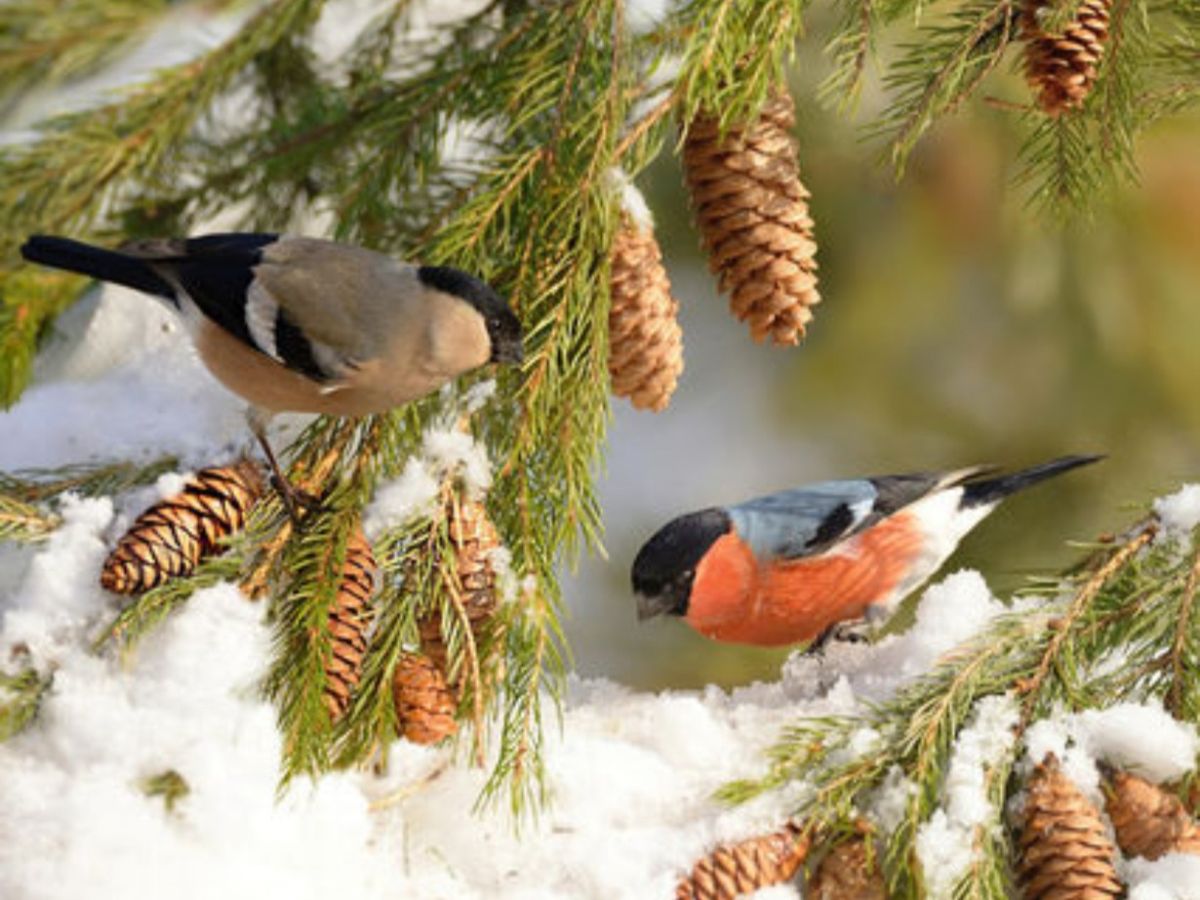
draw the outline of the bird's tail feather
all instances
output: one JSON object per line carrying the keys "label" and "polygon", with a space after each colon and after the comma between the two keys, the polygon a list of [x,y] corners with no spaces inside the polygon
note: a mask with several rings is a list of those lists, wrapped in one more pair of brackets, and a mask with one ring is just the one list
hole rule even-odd
{"label": "bird's tail feather", "polygon": [[27,261],[92,277],[172,300],[176,298],[175,289],[143,261],[120,252],[97,247],[62,237],[42,235],[33,235],[20,248],[21,255]]}
{"label": "bird's tail feather", "polygon": [[973,481],[964,485],[964,492],[961,502],[962,508],[967,508],[996,502],[1011,494],[1049,478],[1072,469],[1104,459],[1103,455],[1073,455],[1061,457],[1039,465],[1015,472],[991,478]]}

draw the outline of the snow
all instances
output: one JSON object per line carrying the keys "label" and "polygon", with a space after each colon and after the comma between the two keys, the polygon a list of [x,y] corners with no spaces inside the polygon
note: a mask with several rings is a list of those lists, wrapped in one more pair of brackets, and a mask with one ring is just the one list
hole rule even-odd
{"label": "snow", "polygon": [[1130,770],[1155,783],[1175,780],[1191,770],[1200,752],[1200,742],[1194,725],[1176,720],[1157,704],[1120,703],[1101,710],[1086,710],[1080,713],[1059,712],[1032,725],[1024,736],[1028,758],[1026,770],[1052,752],[1059,759],[1063,770],[1093,803],[1103,803],[1097,761]]}
{"label": "snow", "polygon": [[1019,721],[1020,709],[1015,699],[1008,694],[985,697],[976,707],[972,719],[957,737],[943,788],[943,804],[917,832],[917,851],[925,876],[930,900],[943,900],[952,896],[955,884],[964,876],[977,858],[976,831],[994,815],[993,805],[987,795],[986,772],[1003,761],[1016,741],[1015,729]]}
{"label": "snow", "polygon": [[1159,705],[1123,703],[1099,710],[1087,710],[1077,715],[1078,730],[1084,742],[1097,757],[1113,765],[1128,769],[1155,783],[1175,780],[1190,771],[1200,753],[1200,742],[1194,725],[1174,718]]}
{"label": "snow", "polygon": [[678,4],[668,0],[635,0],[625,6],[626,23],[632,33],[639,35],[651,32],[662,23]]}
{"label": "snow", "polygon": [[1154,511],[1161,521],[1168,536],[1184,536],[1200,525],[1200,484],[1187,484],[1174,493],[1159,499],[1154,504]]}
{"label": "snow", "polygon": [[[485,447],[455,424],[461,416],[478,409],[495,394],[495,382],[489,380],[473,386],[440,422],[426,430],[420,452],[408,458],[399,476],[383,483],[365,512],[363,528],[372,541],[388,529],[402,525],[416,517],[428,515],[436,509],[441,482],[448,476],[457,477],[469,497],[480,499],[491,486],[492,471]],[[444,389],[447,397],[453,397],[453,386]]]}
{"label": "snow", "polygon": [[962,569],[926,589],[916,615],[916,626],[902,634],[889,636],[870,646],[858,643],[833,643],[820,655],[794,655],[785,663],[784,678],[797,699],[812,698],[827,691],[835,680],[843,678],[852,694],[867,700],[882,700],[891,695],[898,683],[926,673],[940,657],[983,628],[996,616],[1009,610],[992,594],[979,572]]}
{"label": "snow", "polygon": [[622,211],[629,216],[635,226],[643,230],[652,232],[654,227],[653,214],[644,196],[625,171],[617,167],[608,171],[606,181],[614,192],[618,194]]}
{"label": "snow", "polygon": [[1171,853],[1152,861],[1141,858],[1132,858],[1123,868],[1122,876],[1128,881],[1130,888],[1128,900],[1200,900],[1200,856],[1176,853]]}
{"label": "snow", "polygon": [[[17,898],[216,896],[245,897],[276,895],[313,896],[347,890],[352,897],[376,894],[389,875],[383,859],[369,849],[368,801],[349,776],[335,775],[277,801],[275,790],[280,743],[272,710],[253,696],[270,639],[261,622],[263,607],[247,603],[233,585],[223,585],[197,593],[184,615],[172,618],[127,671],[114,661],[80,651],[88,622],[78,614],[66,625],[51,603],[26,611],[23,628],[5,616],[4,641],[25,637],[37,661],[55,664],[53,695],[41,712],[39,725],[0,748],[0,809],[0,897]],[[95,581],[106,500],[68,506],[69,524],[60,546],[39,554],[25,588],[31,593],[41,585],[40,563],[53,561],[81,607],[86,599],[95,610],[108,606]],[[181,773],[191,790],[173,813],[141,790],[140,781],[169,769]],[[297,867],[295,853],[310,848],[303,865]]]}

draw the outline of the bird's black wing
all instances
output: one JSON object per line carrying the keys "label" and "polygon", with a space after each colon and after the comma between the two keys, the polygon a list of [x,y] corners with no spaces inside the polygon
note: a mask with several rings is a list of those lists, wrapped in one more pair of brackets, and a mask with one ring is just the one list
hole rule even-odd
{"label": "bird's black wing", "polygon": [[277,240],[279,235],[263,233],[223,233],[185,239],[131,241],[121,246],[121,252],[143,260],[177,285],[206,317],[248,345],[260,350],[250,332],[246,316],[246,308],[250,286],[254,278],[254,267],[261,263],[263,249]]}
{"label": "bird's black wing", "polygon": [[312,344],[281,307],[273,306],[273,319],[269,324],[270,346],[264,346],[259,335],[252,333],[248,311],[256,267],[262,263],[264,250],[279,240],[277,233],[221,233],[185,239],[155,240],[128,243],[121,248],[123,252],[142,259],[175,282],[206,317],[250,347],[317,381],[327,381],[332,376],[316,361]]}

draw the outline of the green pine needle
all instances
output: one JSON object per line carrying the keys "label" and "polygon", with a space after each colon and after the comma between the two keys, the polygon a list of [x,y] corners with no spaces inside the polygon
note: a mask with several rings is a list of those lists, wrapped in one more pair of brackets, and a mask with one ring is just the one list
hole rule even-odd
{"label": "green pine needle", "polygon": [[27,729],[36,717],[41,701],[51,686],[53,678],[50,674],[42,675],[32,668],[26,668],[13,675],[0,672],[0,742],[4,742]]}

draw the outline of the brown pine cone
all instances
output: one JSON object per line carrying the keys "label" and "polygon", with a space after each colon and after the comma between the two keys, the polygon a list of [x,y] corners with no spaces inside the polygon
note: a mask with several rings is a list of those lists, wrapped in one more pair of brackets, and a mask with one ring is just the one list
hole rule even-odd
{"label": "brown pine cone", "polygon": [[360,526],[348,539],[340,586],[328,614],[328,625],[331,641],[331,655],[325,666],[326,681],[323,699],[333,721],[340,719],[348,708],[351,697],[360,680],[367,644],[366,633],[374,615],[372,600],[376,582],[377,566],[371,547]]}
{"label": "brown pine cone", "polygon": [[1099,812],[1060,769],[1057,758],[1051,753],[1035,769],[1029,780],[1024,813],[1024,822],[1018,842],[1018,870],[1025,900],[1101,900],[1122,895],[1122,888],[1115,869],[1116,850],[1107,835]]}
{"label": "brown pine cone", "polygon": [[807,203],[809,194],[799,179],[795,142],[790,134],[795,118],[792,97],[782,88],[773,92],[756,121],[727,131],[721,138],[717,118],[701,114],[689,124],[683,150],[684,171],[711,271],[719,276],[720,289],[731,293],[730,307],[739,320],[748,321],[755,342],[769,337],[779,345],[797,345],[812,317],[811,307],[818,302],[814,234]]}
{"label": "brown pine cone", "polygon": [[823,859],[809,882],[805,896],[810,900],[889,900],[883,875],[875,860],[869,853],[865,839],[857,838],[835,846]]}
{"label": "brown pine cone", "polygon": [[102,568],[100,582],[105,589],[121,594],[137,594],[148,590],[172,578],[189,574],[203,557],[222,552],[221,539],[242,529],[251,509],[262,494],[264,487],[263,473],[257,463],[244,459],[232,465],[202,469],[186,483],[182,491],[153,505],[139,516],[119,541]]}
{"label": "brown pine cone", "polygon": [[1038,104],[1047,115],[1058,116],[1071,109],[1081,106],[1092,88],[1108,36],[1110,0],[1082,0],[1073,19],[1058,32],[1049,34],[1043,27],[1042,18],[1052,9],[1049,0],[1023,0],[1020,17],[1021,38],[1026,44],[1024,66],[1026,80],[1036,95]]}
{"label": "brown pine cone", "polygon": [[402,737],[419,744],[433,744],[455,733],[457,726],[455,719],[456,700],[454,694],[438,666],[426,655],[415,653],[405,653],[400,656],[393,678],[393,697],[399,733]]}
{"label": "brown pine cone", "polygon": [[[490,558],[491,552],[500,546],[499,537],[482,503],[464,498],[456,505],[452,502],[447,505],[450,538],[456,550],[456,569],[461,601],[468,620],[474,633],[478,635],[480,627],[495,614],[498,603],[496,573]],[[447,675],[447,648],[443,634],[440,611],[435,610],[418,621],[422,651]]]}
{"label": "brown pine cone", "polygon": [[1135,775],[1125,772],[1117,772],[1110,781],[1110,788],[1107,792],[1107,811],[1115,831],[1118,845],[1125,854],[1144,857],[1153,860],[1169,852],[1200,854],[1200,828],[1179,799],[1174,795]]}
{"label": "brown pine cone", "polygon": [[720,846],[696,862],[690,874],[678,883],[675,900],[728,900],[791,879],[803,863],[809,849],[811,838],[794,823],[788,823],[785,827],[774,833],[745,840],[735,844]]}
{"label": "brown pine cone", "polygon": [[626,216],[615,237],[611,253],[611,304],[609,318],[610,343],[608,364],[613,393],[621,397],[628,397],[635,408],[660,411],[667,406],[683,369],[682,332],[677,319],[678,301],[673,297],[659,247],[651,228],[636,224]]}

